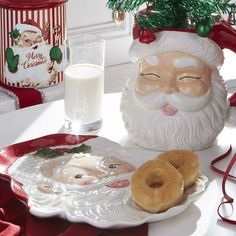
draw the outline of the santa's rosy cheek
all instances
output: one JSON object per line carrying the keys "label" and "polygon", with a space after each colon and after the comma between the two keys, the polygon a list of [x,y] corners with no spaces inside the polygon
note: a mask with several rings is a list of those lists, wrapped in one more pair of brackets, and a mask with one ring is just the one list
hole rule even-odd
{"label": "santa's rosy cheek", "polygon": [[208,90],[210,86],[203,82],[204,81],[196,80],[191,80],[193,81],[185,82],[182,81],[177,83],[179,84],[177,85],[180,92],[186,95],[195,97],[205,95]]}
{"label": "santa's rosy cheek", "polygon": [[140,78],[137,82],[136,87],[136,91],[142,94],[146,94],[146,93],[158,90],[160,86],[160,81],[158,80],[152,80],[144,78]]}

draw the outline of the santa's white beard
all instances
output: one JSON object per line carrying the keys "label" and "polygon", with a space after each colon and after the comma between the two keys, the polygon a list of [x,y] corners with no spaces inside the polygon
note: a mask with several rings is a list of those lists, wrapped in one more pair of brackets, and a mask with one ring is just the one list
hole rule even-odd
{"label": "santa's white beard", "polygon": [[[121,107],[122,116],[128,133],[131,139],[137,144],[145,148],[162,151],[173,149],[186,149],[194,151],[204,149],[212,145],[218,135],[223,129],[225,120],[228,118],[229,105],[227,99],[227,92],[219,75],[212,75],[212,85],[207,95],[203,98],[199,98],[200,106],[197,105],[197,98],[194,98],[193,104],[188,107],[182,104],[181,103],[181,99],[177,100],[179,104],[175,104],[175,107],[178,106],[178,110],[176,114],[172,116],[165,116],[158,107],[163,103],[157,100],[156,105],[154,102],[151,104],[145,103],[145,96],[141,103],[136,93],[135,88],[136,81],[133,79],[128,79],[128,80],[122,94]],[[204,101],[209,101],[206,105]],[[187,110],[183,111],[184,106]],[[188,102],[191,103],[191,98]]]}

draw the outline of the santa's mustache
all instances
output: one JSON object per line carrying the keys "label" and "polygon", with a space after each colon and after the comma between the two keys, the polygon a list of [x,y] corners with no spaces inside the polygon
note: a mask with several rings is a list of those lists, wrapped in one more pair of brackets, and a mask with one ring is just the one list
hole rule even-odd
{"label": "santa's mustache", "polygon": [[211,88],[209,88],[207,92],[204,95],[195,97],[193,96],[188,96],[184,94],[179,92],[168,94],[163,93],[161,92],[157,92],[157,91],[146,94],[141,94],[137,92],[136,91],[136,96],[139,101],[145,106],[150,109],[156,110],[161,108],[169,104],[170,105],[181,111],[188,112],[201,110],[210,102],[211,92]]}

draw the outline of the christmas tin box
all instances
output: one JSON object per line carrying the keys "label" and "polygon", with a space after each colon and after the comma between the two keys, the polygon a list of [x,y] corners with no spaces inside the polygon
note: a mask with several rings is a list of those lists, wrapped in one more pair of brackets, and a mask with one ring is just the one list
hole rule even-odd
{"label": "christmas tin box", "polygon": [[26,0],[0,0],[0,81],[4,84],[15,87],[45,87],[57,84],[63,81],[63,70],[65,66],[63,58],[63,53],[62,44],[66,34],[65,19],[66,19],[65,10],[67,0],[40,0],[36,1]]}

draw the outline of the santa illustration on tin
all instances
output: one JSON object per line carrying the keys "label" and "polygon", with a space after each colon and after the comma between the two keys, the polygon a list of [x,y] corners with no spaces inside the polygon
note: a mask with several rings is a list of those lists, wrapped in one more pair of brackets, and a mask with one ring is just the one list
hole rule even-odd
{"label": "santa illustration on tin", "polygon": [[[16,24],[14,29],[10,32],[10,36],[13,40],[14,43],[12,47],[7,47],[5,53],[6,57],[5,74],[6,79],[11,83],[20,84],[20,87],[43,87],[51,85],[56,79],[58,71],[62,71],[64,67],[62,60],[62,51],[58,45],[51,45],[47,42],[49,34],[49,23],[45,25],[45,29],[41,29],[36,23],[31,21],[27,22],[21,23]],[[60,30],[60,26],[55,26],[54,30],[59,37]]]}

